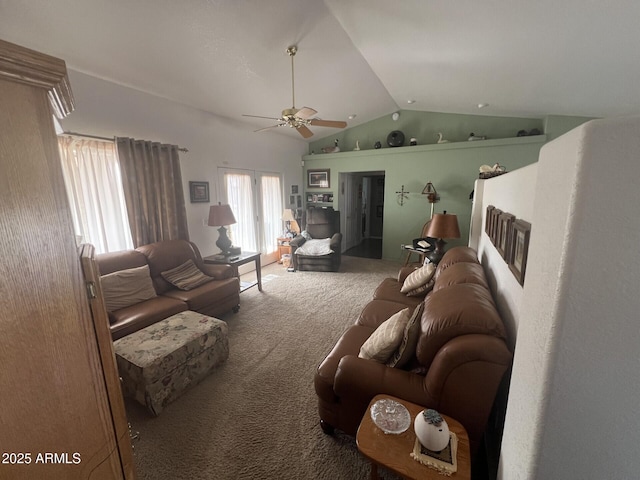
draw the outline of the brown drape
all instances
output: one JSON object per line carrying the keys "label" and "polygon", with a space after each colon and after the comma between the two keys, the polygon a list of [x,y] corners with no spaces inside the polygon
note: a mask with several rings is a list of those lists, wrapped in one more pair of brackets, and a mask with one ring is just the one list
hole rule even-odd
{"label": "brown drape", "polygon": [[125,199],[133,242],[135,247],[163,240],[180,239],[189,239],[185,204],[179,158],[178,146],[172,145],[165,145],[155,142],[136,140],[129,138],[116,138],[117,150],[121,167]]}

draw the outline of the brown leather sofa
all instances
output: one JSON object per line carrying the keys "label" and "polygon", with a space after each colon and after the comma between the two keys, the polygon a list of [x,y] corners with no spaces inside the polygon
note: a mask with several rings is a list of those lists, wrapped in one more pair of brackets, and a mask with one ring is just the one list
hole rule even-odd
{"label": "brown leather sofa", "polygon": [[[214,317],[232,310],[236,313],[239,307],[239,281],[231,267],[227,265],[209,265],[204,263],[196,244],[183,240],[169,240],[142,246],[136,249],[97,255],[96,259],[101,275],[106,275],[118,271],[148,265],[150,274],[157,297],[117,310],[108,312],[112,337],[115,340],[182,311],[190,310]],[[204,273],[216,279],[189,291],[179,290],[162,277],[160,273],[181,265],[189,259]]]}
{"label": "brown leather sofa", "polygon": [[[512,360],[512,353],[505,342],[506,336],[504,325],[496,309],[482,268],[473,249],[466,247],[455,247],[446,253],[436,268],[434,288],[424,298],[408,297],[400,291],[405,278],[416,266],[403,267],[397,279],[387,278],[376,289],[373,300],[365,306],[355,324],[348,328],[318,368],[314,379],[322,428],[327,433],[332,433],[335,427],[354,436],[371,399],[378,394],[389,394],[439,411],[460,421],[468,432],[473,453],[480,444],[499,385]],[[420,334],[413,359],[402,368],[392,368],[378,362],[357,357],[361,347],[378,326],[395,313],[407,307],[414,308],[423,301],[424,307],[420,321]]]}
{"label": "brown leather sofa", "polygon": [[342,235],[340,232],[340,212],[330,208],[309,208],[306,212],[304,222],[304,229],[315,239],[323,239],[330,238],[330,247],[333,252],[329,254],[316,256],[312,255],[305,255],[297,253],[297,249],[304,244],[306,240],[302,235],[298,235],[290,241],[291,251],[294,269],[304,271],[338,271],[341,263],[341,253]]}

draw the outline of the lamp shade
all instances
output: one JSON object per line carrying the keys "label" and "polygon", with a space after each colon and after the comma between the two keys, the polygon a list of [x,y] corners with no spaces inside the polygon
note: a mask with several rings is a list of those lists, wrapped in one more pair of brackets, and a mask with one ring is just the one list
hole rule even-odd
{"label": "lamp shade", "polygon": [[434,214],[428,227],[426,233],[426,237],[443,239],[450,238],[460,238],[460,232],[456,214],[448,214],[444,213]]}
{"label": "lamp shade", "polygon": [[221,226],[235,224],[236,220],[232,211],[229,204],[225,204],[223,205],[219,203],[218,205],[212,205],[210,208],[208,222],[208,226]]}
{"label": "lamp shade", "polygon": [[286,222],[287,221],[291,221],[289,222],[295,221],[295,217],[294,217],[292,209],[285,209],[283,212],[282,218],[281,219]]}

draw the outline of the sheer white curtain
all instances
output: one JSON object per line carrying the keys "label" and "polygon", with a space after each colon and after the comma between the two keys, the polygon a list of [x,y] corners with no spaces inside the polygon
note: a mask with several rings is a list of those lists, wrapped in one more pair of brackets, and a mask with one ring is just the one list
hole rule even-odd
{"label": "sheer white curtain", "polygon": [[255,251],[265,254],[274,253],[277,249],[276,239],[282,235],[283,223],[281,219],[283,211],[281,174],[275,173],[257,172],[250,170],[245,170],[220,168],[219,172],[222,176],[223,198],[220,199],[229,204],[238,223],[229,227],[229,235],[234,245],[239,246],[245,251]]}
{"label": "sheer white curtain", "polygon": [[133,247],[127,215],[121,178],[121,173],[114,142],[81,139],[73,137],[58,137],[59,147],[65,184],[70,205],[76,235],[83,237],[81,242],[93,244],[97,253],[129,249]]}
{"label": "sheer white curtain", "polygon": [[251,251],[255,252],[259,251],[256,239],[257,237],[256,232],[253,189],[252,190],[253,179],[253,175],[249,173],[224,172],[224,182],[227,200],[234,214],[237,223],[229,227],[229,236],[235,246],[240,246],[243,251]]}
{"label": "sheer white curtain", "polygon": [[276,239],[282,235],[283,227],[282,217],[283,209],[281,184],[279,175],[262,173],[261,176],[261,194],[263,214],[263,223],[262,252],[268,254],[277,250]]}

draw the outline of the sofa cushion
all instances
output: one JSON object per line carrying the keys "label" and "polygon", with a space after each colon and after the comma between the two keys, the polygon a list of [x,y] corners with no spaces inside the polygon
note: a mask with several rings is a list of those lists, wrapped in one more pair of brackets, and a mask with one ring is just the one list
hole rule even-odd
{"label": "sofa cushion", "polygon": [[138,247],[136,250],[145,256],[149,265],[151,275],[156,291],[160,295],[169,290],[173,290],[177,288],[165,280],[161,273],[181,265],[189,259],[193,260],[196,266],[200,269],[203,263],[193,244],[185,240],[166,240]]}
{"label": "sofa cushion", "polygon": [[[190,310],[196,311],[202,313],[209,310],[209,307],[230,298],[235,299],[239,299],[239,282],[236,276],[228,279],[213,280],[191,290],[180,290],[176,289],[165,292],[163,295],[186,303]],[[235,300],[236,305],[239,301]]]}
{"label": "sofa cushion", "polygon": [[480,263],[477,258],[477,254],[475,250],[469,247],[460,246],[449,249],[439,262],[435,275],[436,280],[442,272],[452,265],[461,262]]}
{"label": "sofa cushion", "polygon": [[362,358],[374,360],[382,363],[386,362],[400,344],[403,338],[404,330],[411,315],[411,311],[408,307],[393,315],[379,326],[372,334],[362,346],[358,356]]}
{"label": "sofa cushion", "polygon": [[[426,292],[431,289],[427,287],[433,278],[436,269],[436,265],[432,263],[428,263],[409,274],[404,281],[400,291],[410,296],[415,296]],[[431,287],[434,285],[431,282]]]}
{"label": "sofa cushion", "polygon": [[455,284],[472,283],[480,285],[488,289],[489,288],[484,271],[483,266],[477,263],[462,262],[451,265],[439,275],[433,288],[434,292]]}
{"label": "sofa cushion", "polygon": [[101,276],[100,280],[107,310],[111,312],[117,310],[128,307],[137,303],[153,298],[157,296],[152,283],[148,265],[118,271]]}
{"label": "sofa cushion", "polygon": [[387,361],[386,366],[393,367],[399,368],[404,366],[411,358],[415,353],[420,331],[420,325],[424,304],[425,303],[420,303],[414,310],[404,330],[402,340],[399,346]]}
{"label": "sofa cushion", "polygon": [[114,340],[120,338],[177,313],[188,310],[188,306],[185,302],[175,299],[163,296],[156,297],[109,313],[110,329]]}
{"label": "sofa cushion", "polygon": [[189,259],[184,263],[172,269],[161,272],[162,277],[166,279],[170,283],[180,289],[187,291],[214,280],[214,278],[205,274],[197,268],[191,259]]}
{"label": "sofa cushion", "polygon": [[421,333],[416,350],[416,355],[419,363],[426,366],[430,365],[437,352],[450,340],[455,337],[470,334],[487,334],[506,340],[505,328],[497,311],[489,290],[477,284],[466,283],[452,285],[429,294],[424,301],[425,305],[421,320]]}

